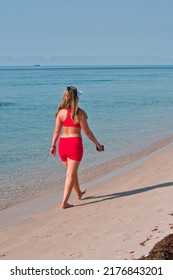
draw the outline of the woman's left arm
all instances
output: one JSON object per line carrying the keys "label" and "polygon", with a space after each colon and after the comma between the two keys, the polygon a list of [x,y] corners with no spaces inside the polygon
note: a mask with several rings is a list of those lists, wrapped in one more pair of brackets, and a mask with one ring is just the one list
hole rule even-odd
{"label": "woman's left arm", "polygon": [[100,152],[104,150],[102,145],[100,144],[95,136],[91,130],[88,124],[87,120],[87,116],[85,112],[83,112],[80,117],[80,124],[82,129],[88,138],[95,144],[98,149],[99,153]]}

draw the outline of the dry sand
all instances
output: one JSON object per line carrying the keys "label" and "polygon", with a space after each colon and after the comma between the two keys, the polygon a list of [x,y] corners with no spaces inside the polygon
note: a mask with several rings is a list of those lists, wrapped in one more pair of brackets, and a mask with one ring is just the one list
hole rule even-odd
{"label": "dry sand", "polygon": [[[115,173],[104,177],[94,183],[88,188],[84,199],[77,201],[73,195],[69,203],[74,203],[75,207],[66,210],[62,210],[59,203],[54,202],[54,206],[48,208],[37,213],[31,213],[22,220],[17,222],[16,212],[15,207],[9,210],[0,212],[0,259],[31,259],[35,260],[52,259],[100,260],[105,259],[109,260],[120,259],[137,259],[146,254],[152,249],[155,244],[167,235],[173,233],[173,147],[171,146],[160,150],[133,165],[128,169],[122,170],[119,174]],[[13,225],[7,225],[11,214],[11,219],[15,220]]]}

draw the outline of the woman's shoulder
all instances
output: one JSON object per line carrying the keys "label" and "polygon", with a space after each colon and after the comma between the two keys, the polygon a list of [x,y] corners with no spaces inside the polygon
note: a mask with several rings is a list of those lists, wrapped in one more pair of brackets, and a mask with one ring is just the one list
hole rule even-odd
{"label": "woman's shoulder", "polygon": [[67,114],[67,109],[61,109],[57,112],[56,117],[57,117],[61,119],[62,118]]}
{"label": "woman's shoulder", "polygon": [[63,108],[59,110],[58,114],[61,115],[65,113],[67,113],[68,110],[64,108]]}
{"label": "woman's shoulder", "polygon": [[87,114],[83,109],[79,108],[78,107],[79,111],[79,117],[82,118],[88,118]]}
{"label": "woman's shoulder", "polygon": [[78,107],[78,110],[80,114],[82,114],[86,113],[82,108]]}

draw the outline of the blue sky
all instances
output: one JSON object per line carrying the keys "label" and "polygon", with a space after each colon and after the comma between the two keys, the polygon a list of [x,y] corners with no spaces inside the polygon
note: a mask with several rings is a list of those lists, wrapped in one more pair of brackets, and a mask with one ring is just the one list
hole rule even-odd
{"label": "blue sky", "polygon": [[0,65],[30,65],[34,64],[51,65],[106,64],[173,64],[173,1],[171,0],[64,0],[0,0]]}

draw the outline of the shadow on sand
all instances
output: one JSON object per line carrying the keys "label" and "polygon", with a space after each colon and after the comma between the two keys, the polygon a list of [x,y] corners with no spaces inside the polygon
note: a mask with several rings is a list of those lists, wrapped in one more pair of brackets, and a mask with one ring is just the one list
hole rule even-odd
{"label": "shadow on sand", "polygon": [[80,204],[81,205],[76,205],[75,207],[83,206],[85,205],[97,203],[102,202],[108,200],[112,200],[112,199],[124,197],[138,194],[142,193],[156,189],[161,188],[172,186],[173,186],[173,182],[166,182],[168,183],[164,183],[156,185],[143,188],[139,189],[131,190],[128,191],[115,193],[102,195],[98,196],[89,196],[82,199],[82,201],[89,200],[94,200],[89,202],[88,202]]}

